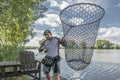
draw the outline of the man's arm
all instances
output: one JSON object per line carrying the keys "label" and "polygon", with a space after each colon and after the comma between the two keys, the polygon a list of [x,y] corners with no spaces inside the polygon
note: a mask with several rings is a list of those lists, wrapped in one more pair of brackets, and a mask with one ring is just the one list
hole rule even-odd
{"label": "man's arm", "polygon": [[61,39],[57,37],[53,37],[56,38],[61,45],[65,47],[67,46],[67,43],[65,39],[63,38]]}
{"label": "man's arm", "polygon": [[45,48],[46,50],[46,46],[44,44],[44,42],[43,42],[39,49],[39,52],[42,52]]}
{"label": "man's arm", "polygon": [[65,47],[67,46],[67,43],[65,39],[63,38],[61,39],[60,40],[60,44]]}

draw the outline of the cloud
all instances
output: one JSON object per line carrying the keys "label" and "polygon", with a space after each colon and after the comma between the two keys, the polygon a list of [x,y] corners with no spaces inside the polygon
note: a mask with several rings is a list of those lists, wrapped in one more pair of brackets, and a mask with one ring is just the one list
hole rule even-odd
{"label": "cloud", "polygon": [[53,27],[58,27],[60,23],[59,16],[55,14],[48,14],[43,18],[41,18],[37,20],[37,23],[41,25],[47,25]]}
{"label": "cloud", "polygon": [[97,39],[105,39],[109,40],[114,43],[119,43],[120,45],[120,28],[116,27],[108,27],[110,28],[107,27],[105,28],[101,28],[99,29]]}
{"label": "cloud", "polygon": [[51,30],[54,36],[62,37],[63,35],[62,29],[62,25],[59,17],[60,12],[66,7],[73,4],[78,3],[91,3],[95,4],[100,5],[104,8],[106,9],[109,5],[108,0],[46,0],[48,1],[44,1],[41,5],[44,5],[47,9],[48,7],[48,11],[44,12],[44,15],[46,15],[42,18],[40,18],[34,22],[36,23],[32,25],[34,25],[34,30],[36,33],[35,39],[34,37],[27,45],[31,45],[35,46],[37,45],[38,47],[39,43],[38,45],[39,40],[43,38],[44,36],[42,34],[45,29],[47,29]]}
{"label": "cloud", "polygon": [[[102,0],[96,0],[98,1],[92,0],[48,0],[44,2],[41,4],[48,8],[48,11],[44,13],[45,17],[38,19],[35,23],[35,28],[40,30],[43,29],[41,30],[46,29],[50,29],[51,31],[52,27],[61,27],[61,22],[59,18],[59,15],[62,10],[66,7],[73,4],[78,3],[84,3],[82,2],[87,3],[94,3],[95,5],[95,3],[99,5],[103,5],[104,4],[107,5],[105,0],[103,4],[102,2]],[[103,6],[104,8],[107,6]]]}
{"label": "cloud", "polygon": [[76,18],[72,18],[69,20],[72,25],[79,25],[83,23],[84,21],[84,19],[79,18],[81,19],[74,17]]}
{"label": "cloud", "polygon": [[30,42],[25,45],[26,46],[39,46],[39,42],[40,38],[36,37],[32,39],[31,38]]}
{"label": "cloud", "polygon": [[115,5],[115,7],[120,7],[120,3],[116,4],[118,5]]}

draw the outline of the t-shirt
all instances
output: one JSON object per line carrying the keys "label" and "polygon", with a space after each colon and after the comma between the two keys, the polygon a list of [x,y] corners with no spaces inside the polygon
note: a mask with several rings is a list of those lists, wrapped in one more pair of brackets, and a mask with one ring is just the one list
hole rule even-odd
{"label": "t-shirt", "polygon": [[59,52],[59,44],[63,45],[64,46],[65,46],[65,42],[61,42],[61,40],[60,39],[56,37],[52,37],[51,39],[48,39],[43,42],[43,45],[47,48],[47,52],[46,56],[54,57],[58,56]]}

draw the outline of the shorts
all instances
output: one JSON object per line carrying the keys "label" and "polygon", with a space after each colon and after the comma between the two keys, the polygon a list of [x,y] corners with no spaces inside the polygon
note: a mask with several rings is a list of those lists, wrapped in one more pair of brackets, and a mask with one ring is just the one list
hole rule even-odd
{"label": "shorts", "polygon": [[43,67],[43,71],[45,75],[46,74],[50,72],[52,68],[54,76],[57,75],[61,74],[60,73],[60,61],[57,61],[57,62],[52,65],[53,66],[48,66],[44,65]]}

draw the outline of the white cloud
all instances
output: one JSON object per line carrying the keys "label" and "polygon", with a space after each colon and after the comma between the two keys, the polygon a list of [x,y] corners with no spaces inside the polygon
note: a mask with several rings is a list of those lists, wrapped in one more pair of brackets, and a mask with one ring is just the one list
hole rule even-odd
{"label": "white cloud", "polygon": [[[56,27],[61,26],[61,21],[60,23],[59,15],[62,10],[63,9],[69,5],[71,5],[75,3],[84,3],[82,2],[87,3],[95,3],[99,5],[102,5],[103,8],[104,6],[104,9],[107,5],[105,0],[103,4],[102,1],[104,0],[96,0],[98,1],[94,0],[48,0],[44,2],[41,4],[48,8],[48,11],[44,13],[46,16],[37,20],[36,23],[40,25],[36,27],[38,28],[36,29],[41,29],[38,27],[45,26],[52,27]],[[104,3],[106,5],[103,6]]]}
{"label": "white cloud", "polygon": [[110,27],[108,28],[100,28],[98,34],[97,39],[106,39],[112,41],[114,43],[119,43],[120,45],[120,28],[116,27]]}
{"label": "white cloud", "polygon": [[40,38],[41,38],[43,37],[37,38],[39,37],[36,37],[32,39],[31,38],[30,42],[25,45],[26,46],[39,46],[39,42]]}
{"label": "white cloud", "polygon": [[80,17],[80,19],[76,17],[75,18],[71,18],[70,21],[71,24],[75,25],[79,25],[84,22],[84,19],[81,19]]}
{"label": "white cloud", "polygon": [[64,9],[65,7],[69,5],[70,4],[64,1],[63,0],[61,5],[60,3],[60,9]]}
{"label": "white cloud", "polygon": [[115,5],[115,7],[120,7],[120,3],[116,4],[118,5]]}
{"label": "white cloud", "polygon": [[37,23],[41,25],[48,25],[52,27],[58,27],[60,25],[57,23],[60,23],[59,16],[55,14],[48,14],[43,18],[38,19],[36,23]]}
{"label": "white cloud", "polygon": [[112,27],[108,28],[100,28],[99,33],[101,34],[105,34],[100,37],[118,37],[119,36],[120,38],[120,28],[115,27]]}
{"label": "white cloud", "polygon": [[[56,18],[59,23],[59,19],[58,21],[60,11],[69,5],[76,3],[84,3],[82,2],[87,3],[95,3],[99,5],[103,5],[104,4],[107,5],[105,0],[103,4],[102,2],[104,0],[96,0],[98,1],[94,0],[48,0],[44,2],[43,1],[43,5],[47,7],[48,9],[48,11],[44,13],[46,16],[47,17],[41,18],[40,22],[42,22],[39,24],[43,24],[41,23],[45,22],[45,24],[52,25],[49,23],[54,23],[50,20],[56,21]],[[107,6],[103,6],[104,8]]]}

